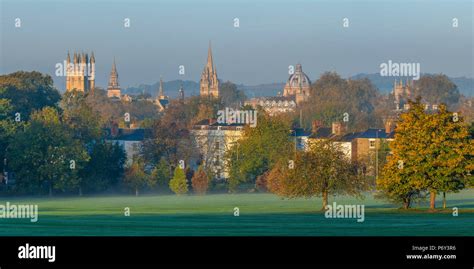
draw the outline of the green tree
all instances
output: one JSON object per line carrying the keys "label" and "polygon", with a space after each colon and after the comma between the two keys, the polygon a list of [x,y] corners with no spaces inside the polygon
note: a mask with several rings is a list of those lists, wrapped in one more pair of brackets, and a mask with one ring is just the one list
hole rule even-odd
{"label": "green tree", "polygon": [[409,101],[410,107],[408,112],[402,114],[396,128],[395,140],[391,143],[392,153],[383,169],[382,176],[376,183],[381,195],[395,202],[402,202],[405,208],[409,208],[413,198],[424,192],[430,193],[430,210],[435,209],[435,200],[437,192],[456,192],[464,188],[472,179],[468,172],[472,170],[472,154],[474,150],[472,142],[468,139],[469,135],[461,117],[448,111],[445,105],[441,105],[439,111],[431,114],[426,112],[420,98],[413,102]]}
{"label": "green tree", "polygon": [[249,182],[254,183],[257,177],[269,170],[276,164],[279,159],[286,158],[294,152],[294,146],[290,140],[290,124],[286,121],[282,121],[279,117],[273,116],[273,117],[266,115],[263,111],[258,111],[257,123],[256,127],[245,126],[242,137],[226,152],[225,159],[226,168],[229,173],[229,187],[230,191],[236,191],[239,184]]}
{"label": "green tree", "polygon": [[60,105],[63,110],[63,121],[74,133],[74,137],[82,141],[85,146],[90,146],[92,142],[98,140],[102,134],[101,129],[100,117],[94,112],[91,106],[87,103],[83,92],[73,91],[69,91],[64,94]]}
{"label": "green tree", "polygon": [[303,127],[310,128],[313,119],[321,120],[327,126],[336,121],[342,121],[345,115],[349,116],[347,124],[350,129],[357,130],[362,130],[374,125],[377,118],[374,113],[378,92],[377,88],[367,79],[352,80],[352,79],[347,80],[342,78],[336,73],[330,72],[325,72],[311,87],[310,101],[298,106],[305,116],[303,119]]}
{"label": "green tree", "polygon": [[153,169],[152,173],[152,177],[155,182],[156,182],[156,186],[161,189],[169,189],[169,182],[171,178],[169,169],[169,165],[165,159],[166,158],[161,158],[157,166]]}
{"label": "green tree", "polygon": [[124,166],[126,159],[126,154],[123,148],[119,144],[104,142],[106,141],[99,141],[93,145],[90,154],[90,159],[86,166],[81,170],[79,175],[82,179],[80,185],[80,195],[82,191],[87,192],[92,192],[103,191],[110,187],[115,186],[122,177],[124,173]]}
{"label": "green tree", "polygon": [[173,178],[170,180],[169,185],[170,189],[176,194],[179,195],[186,194],[188,191],[188,186],[184,170],[179,167],[179,166],[175,168],[175,169]]}
{"label": "green tree", "polygon": [[293,164],[286,160],[280,160],[274,168],[270,172],[267,178],[267,186],[270,191],[278,195],[290,198],[301,197],[310,197],[315,196],[322,197],[322,210],[325,210],[328,203],[328,196],[331,194],[344,194],[353,195],[361,197],[362,191],[367,190],[368,185],[366,180],[358,170],[357,165],[351,162],[345,155],[338,146],[330,141],[318,141],[311,143],[309,151],[302,152],[298,152],[296,160]]}
{"label": "green tree", "polygon": [[3,174],[5,162],[4,161],[6,157],[6,152],[7,148],[14,136],[20,128],[23,128],[22,123],[17,123],[13,120],[12,111],[12,107],[8,99],[0,99],[0,183],[3,179]]}
{"label": "green tree", "polygon": [[246,98],[245,93],[242,91],[237,89],[237,86],[233,83],[229,81],[225,82],[220,85],[220,94],[221,103],[226,107],[237,107],[241,105],[239,104],[243,104]]}
{"label": "green tree", "polygon": [[423,75],[420,79],[415,82],[415,86],[416,90],[415,92],[417,96],[421,96],[423,100],[431,104],[441,104],[443,103],[449,106],[456,105],[459,101],[461,95],[456,85],[445,75],[441,74],[435,75]]}
{"label": "green tree", "polygon": [[80,180],[78,173],[85,165],[89,159],[89,156],[78,140],[74,139],[70,131],[61,123],[59,114],[56,109],[49,107],[45,107],[40,111],[36,112],[31,115],[31,121],[21,130],[15,135],[7,151],[7,157],[9,161],[9,167],[16,175],[17,187],[20,191],[31,193],[42,191],[46,185],[50,195],[52,195],[54,189],[64,191],[68,191],[79,188]]}
{"label": "green tree", "polygon": [[27,121],[30,115],[33,111],[41,109],[48,106],[52,107],[56,107],[60,99],[60,94],[54,87],[52,78],[48,75],[44,75],[35,71],[31,72],[19,71],[17,72],[5,75],[0,75],[0,99],[8,99],[14,113],[19,113],[22,121]]}

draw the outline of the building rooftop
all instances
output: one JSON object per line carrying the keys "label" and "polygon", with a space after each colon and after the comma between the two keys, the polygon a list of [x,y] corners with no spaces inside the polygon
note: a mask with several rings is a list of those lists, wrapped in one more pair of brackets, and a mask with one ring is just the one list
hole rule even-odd
{"label": "building rooftop", "polygon": [[392,132],[388,134],[385,131],[385,129],[370,128],[365,131],[359,134],[356,138],[377,138],[386,139],[393,138],[394,136],[394,132]]}
{"label": "building rooftop", "polygon": [[291,136],[302,137],[307,136],[308,138],[311,134],[311,132],[309,131],[307,131],[302,128],[293,128],[291,131]]}
{"label": "building rooftop", "polygon": [[370,128],[363,132],[357,132],[347,133],[341,136],[337,136],[332,133],[332,129],[328,127],[320,127],[316,131],[310,135],[310,138],[323,139],[329,139],[329,138],[344,142],[348,142],[354,139],[359,138],[369,138],[390,139],[394,138],[394,132],[387,134],[384,129]]}
{"label": "building rooftop", "polygon": [[106,128],[105,130],[104,128],[105,134],[105,139],[108,140],[132,141],[143,141],[147,136],[148,138],[152,130],[148,129],[145,129],[141,128],[137,129],[119,128],[117,129],[116,134],[113,134],[112,128]]}

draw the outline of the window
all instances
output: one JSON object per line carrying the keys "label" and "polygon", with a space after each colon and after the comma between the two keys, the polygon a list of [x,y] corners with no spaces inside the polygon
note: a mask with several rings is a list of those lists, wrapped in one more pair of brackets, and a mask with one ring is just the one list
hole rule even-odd
{"label": "window", "polygon": [[371,149],[375,149],[376,143],[375,139],[370,139],[369,142],[369,148]]}

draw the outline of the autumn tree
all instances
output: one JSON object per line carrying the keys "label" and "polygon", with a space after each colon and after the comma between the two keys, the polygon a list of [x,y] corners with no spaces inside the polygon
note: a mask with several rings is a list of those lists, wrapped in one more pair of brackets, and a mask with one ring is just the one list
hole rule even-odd
{"label": "autumn tree", "polygon": [[473,166],[472,159],[473,145],[469,139],[469,134],[461,116],[456,113],[449,112],[445,105],[440,105],[438,112],[428,113],[421,102],[421,97],[414,102],[410,101],[410,107],[409,111],[401,115],[395,131],[395,138],[391,145],[392,153],[383,169],[382,176],[377,182],[377,186],[382,195],[390,200],[403,203],[404,208],[409,208],[412,200],[424,192],[428,192],[430,196],[430,210],[435,209],[435,200],[438,192],[456,192],[464,188],[473,179],[469,174]]}
{"label": "autumn tree", "polygon": [[365,129],[372,125],[376,122],[376,115],[374,114],[375,106],[378,94],[377,88],[367,79],[347,80],[340,77],[337,73],[331,72],[326,72],[317,80],[311,85],[311,93],[308,102],[299,106],[304,116],[303,121],[303,127],[310,127],[313,120],[316,119],[321,120],[325,125],[329,125],[333,122],[338,121],[343,121],[347,115],[347,124],[350,129],[357,130]]}
{"label": "autumn tree", "polygon": [[142,158],[136,157],[133,161],[131,165],[127,168],[125,172],[124,183],[135,191],[135,195],[138,196],[139,194],[139,190],[148,187],[152,187],[154,183],[150,176],[145,171],[145,164]]}
{"label": "autumn tree", "polygon": [[209,179],[207,175],[202,166],[200,166],[197,171],[193,176],[192,179],[192,185],[193,189],[196,194],[202,195],[206,194],[207,191],[209,187]]}
{"label": "autumn tree", "polygon": [[315,141],[311,143],[309,151],[301,152],[297,153],[295,163],[290,160],[280,160],[273,168],[268,175],[267,180],[267,186],[270,191],[278,195],[290,198],[303,197],[322,197],[322,210],[325,210],[328,203],[328,196],[332,194],[346,194],[350,195],[361,196],[362,191],[366,190],[368,186],[367,182],[358,169],[357,165],[351,162],[336,144],[329,141]]}

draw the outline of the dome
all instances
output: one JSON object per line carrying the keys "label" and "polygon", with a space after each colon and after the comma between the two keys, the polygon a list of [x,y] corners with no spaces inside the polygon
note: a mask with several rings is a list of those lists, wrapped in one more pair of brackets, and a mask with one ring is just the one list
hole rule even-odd
{"label": "dome", "polygon": [[305,88],[310,87],[311,83],[311,82],[308,76],[302,71],[302,67],[301,64],[297,64],[296,67],[295,71],[289,78],[286,86],[288,86],[292,88],[298,88],[300,87]]}

